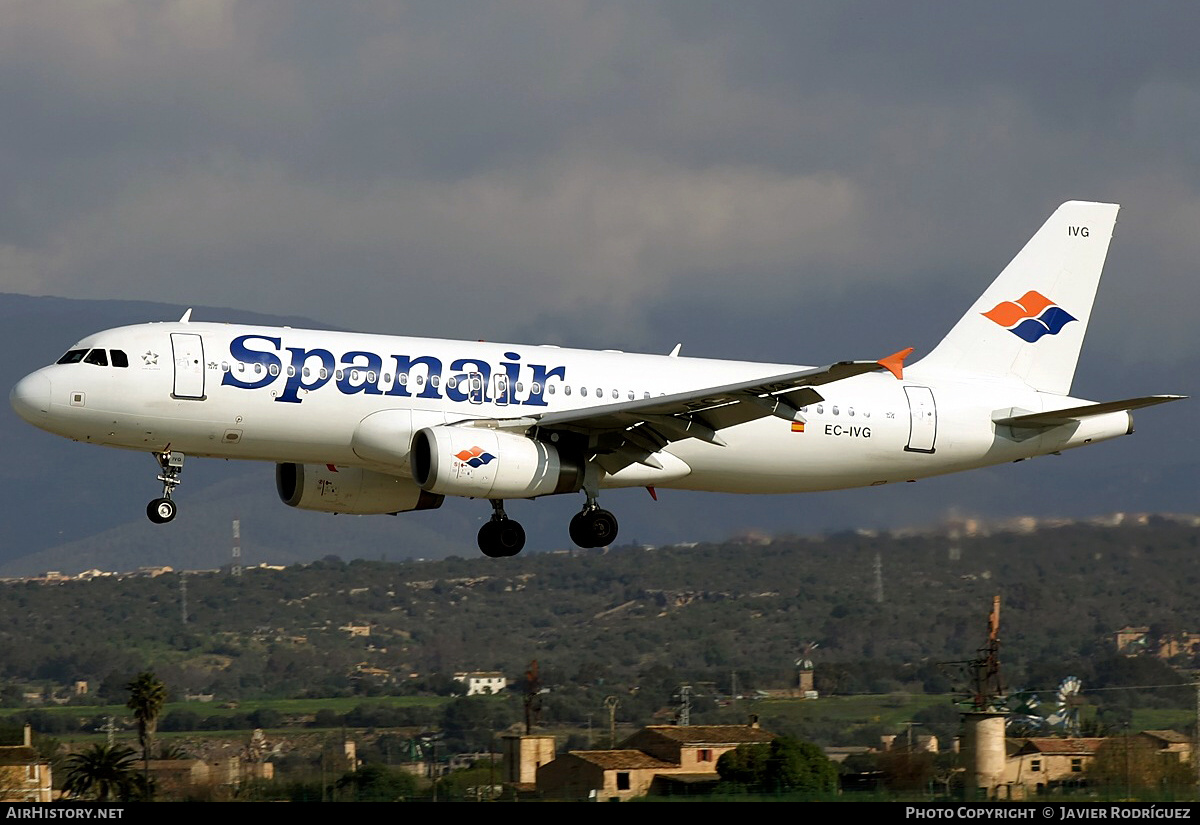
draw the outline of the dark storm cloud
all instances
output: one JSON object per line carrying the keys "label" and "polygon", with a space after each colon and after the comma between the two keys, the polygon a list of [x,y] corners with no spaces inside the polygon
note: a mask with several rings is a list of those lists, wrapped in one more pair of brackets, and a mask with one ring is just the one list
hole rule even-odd
{"label": "dark storm cloud", "polygon": [[[1183,307],[1199,298],[1195,277],[1200,63],[1189,39],[1199,15],[1187,4],[1143,4],[629,3],[541,2],[491,4],[198,2],[66,5],[11,2],[0,35],[0,100],[9,126],[0,137],[0,271],[7,290],[235,305],[311,315],[352,327],[658,349],[687,325],[702,327],[709,354],[760,355],[800,317],[808,340],[854,343],[847,308],[898,294],[946,326],[1059,202],[1073,197],[1125,202],[1098,317],[1120,305],[1122,322],[1146,328],[1137,345],[1168,358],[1200,339]],[[1152,281],[1164,301],[1151,309],[1135,298]],[[822,350],[813,360],[857,354]]]}

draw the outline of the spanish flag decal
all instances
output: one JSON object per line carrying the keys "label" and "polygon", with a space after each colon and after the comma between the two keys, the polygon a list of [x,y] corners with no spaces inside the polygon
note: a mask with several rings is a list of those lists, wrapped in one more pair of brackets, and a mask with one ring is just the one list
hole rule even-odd
{"label": "spanish flag decal", "polygon": [[804,432],[805,426],[805,422],[792,422],[791,427],[791,432]]}

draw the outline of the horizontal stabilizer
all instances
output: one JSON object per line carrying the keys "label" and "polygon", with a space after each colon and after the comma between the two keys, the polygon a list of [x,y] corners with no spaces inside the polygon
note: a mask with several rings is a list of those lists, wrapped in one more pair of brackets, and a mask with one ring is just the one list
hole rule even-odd
{"label": "horizontal stabilizer", "polygon": [[1156,395],[1115,401],[1094,403],[1071,408],[994,419],[995,424],[1021,428],[1045,428],[1058,426],[1092,416],[1137,409],[1186,398],[1188,396],[1170,395]]}

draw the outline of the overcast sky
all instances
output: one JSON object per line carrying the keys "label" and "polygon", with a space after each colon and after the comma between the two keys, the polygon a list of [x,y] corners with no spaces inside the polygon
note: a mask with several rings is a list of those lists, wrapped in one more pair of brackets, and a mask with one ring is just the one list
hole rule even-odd
{"label": "overcast sky", "polygon": [[97,2],[1,2],[0,280],[7,291],[86,297],[140,298],[302,314],[346,328],[658,349],[694,328],[684,351],[807,362],[866,356],[869,352],[769,352],[795,334],[810,349],[832,334],[840,347],[855,341],[853,315],[829,319],[833,307],[907,304],[901,329],[931,345],[1058,203],[1071,197],[1124,203],[1100,310],[1139,330],[1133,353],[1195,351],[1200,167],[1200,8],[1191,3],[891,3],[513,2],[479,3]]}
{"label": "overcast sky", "polygon": [[[0,0],[0,290],[38,295],[151,300],[297,314],[342,327],[396,333],[663,351],[683,340],[685,354],[816,364],[881,355],[911,345],[927,352],[1060,202],[1073,198],[1123,203],[1084,359],[1127,372],[1196,365],[1200,246],[1200,5],[1189,2],[920,3],[682,2],[245,2],[230,0],[47,2]],[[1194,375],[1179,373],[1178,384],[1100,391],[1106,397],[1193,390]],[[90,330],[64,331],[63,347]]]}

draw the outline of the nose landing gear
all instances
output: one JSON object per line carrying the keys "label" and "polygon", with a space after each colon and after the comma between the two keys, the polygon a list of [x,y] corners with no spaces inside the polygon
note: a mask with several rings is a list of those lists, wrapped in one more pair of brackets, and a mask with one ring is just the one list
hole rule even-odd
{"label": "nose landing gear", "polygon": [[147,506],[147,515],[150,521],[157,524],[163,524],[172,521],[177,513],[177,505],[173,502],[172,495],[174,487],[181,483],[180,477],[185,457],[183,453],[176,451],[167,451],[154,454],[161,468],[161,473],[157,478],[164,484],[162,497],[152,500]]}

